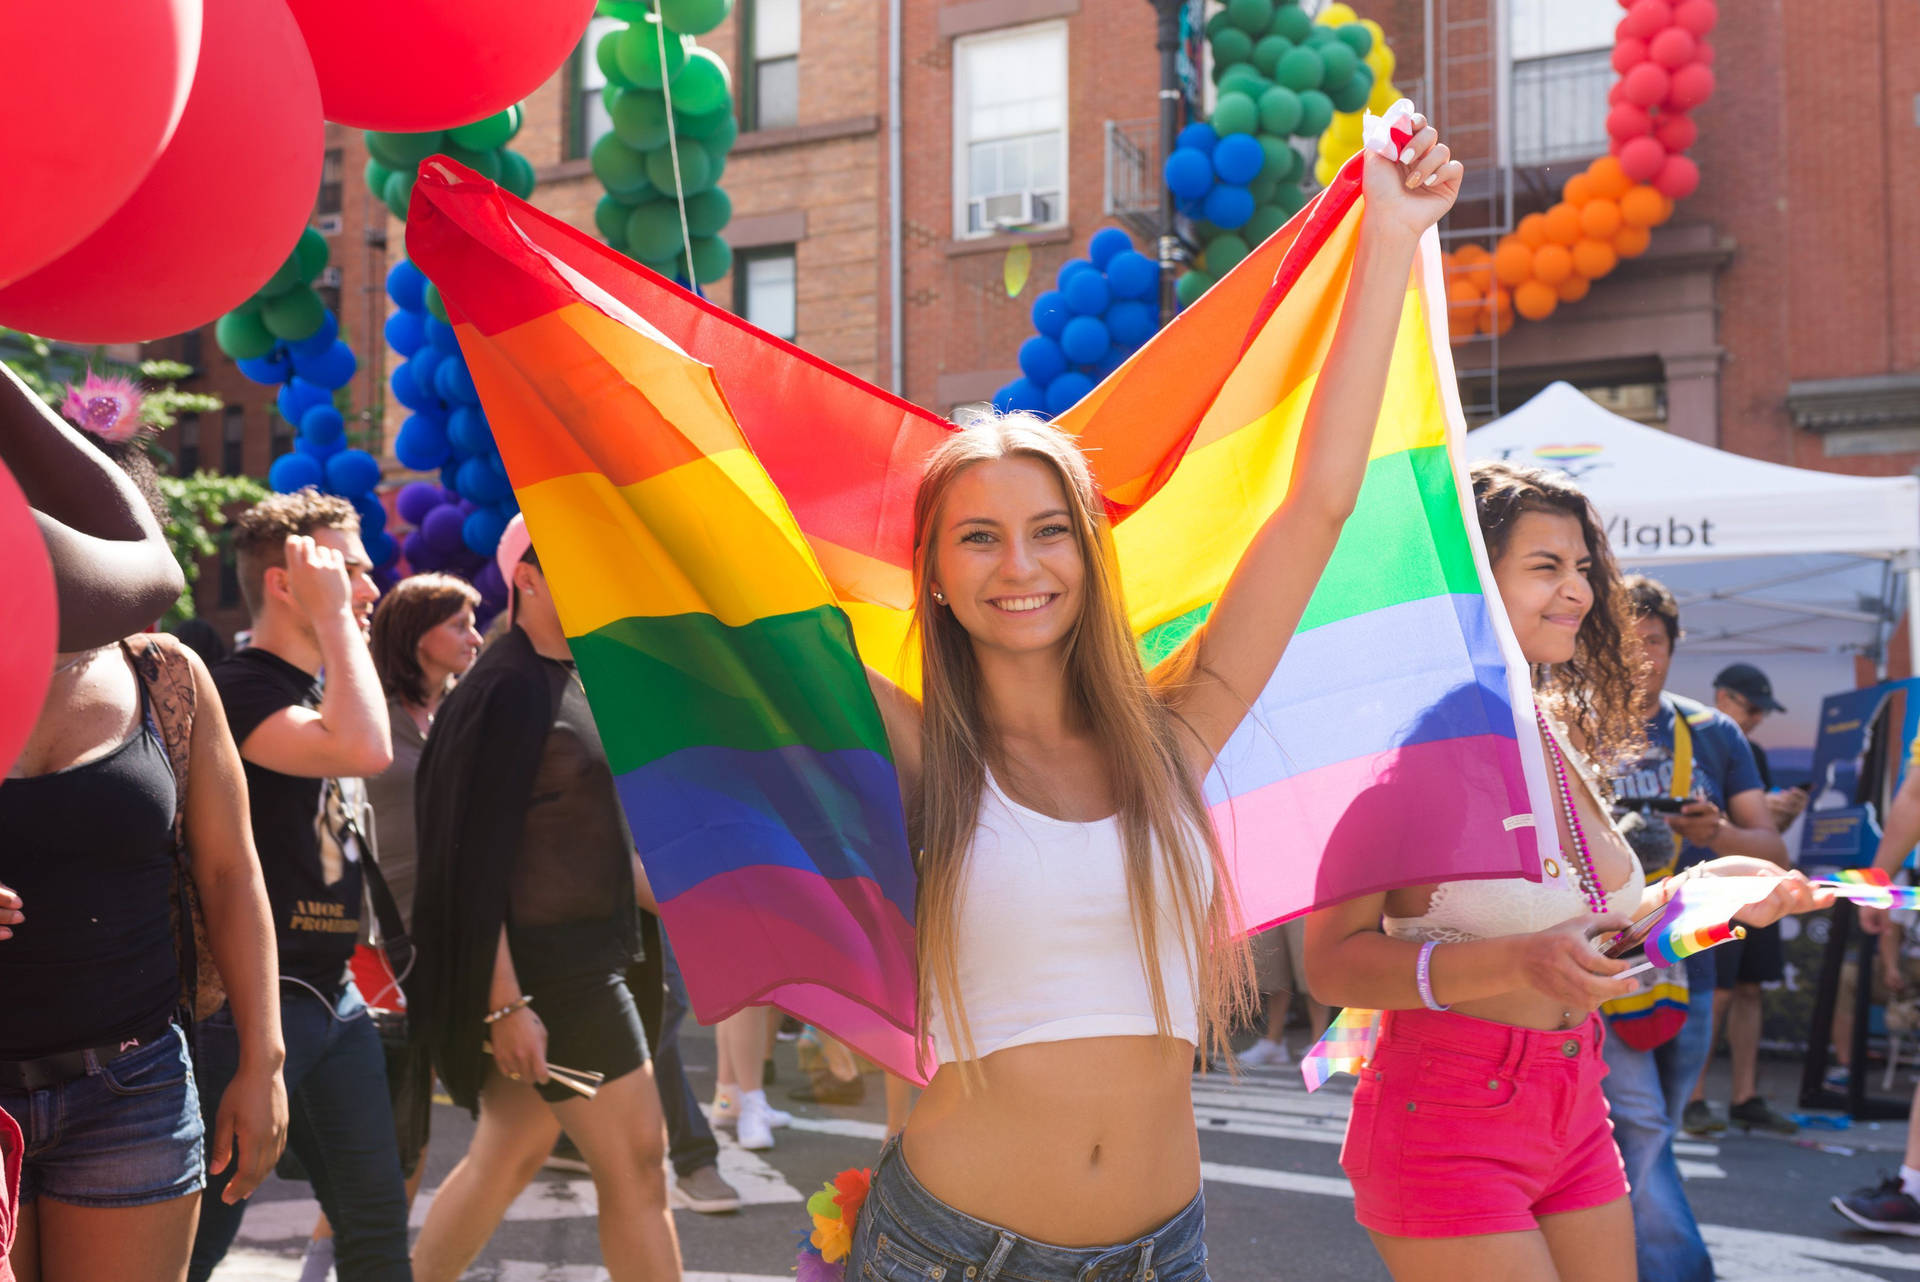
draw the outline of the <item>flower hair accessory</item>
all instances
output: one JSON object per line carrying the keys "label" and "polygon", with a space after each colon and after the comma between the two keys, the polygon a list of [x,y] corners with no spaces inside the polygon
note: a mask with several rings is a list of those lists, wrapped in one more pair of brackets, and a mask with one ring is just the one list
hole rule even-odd
{"label": "flower hair accessory", "polygon": [[62,405],[62,414],[84,431],[116,444],[132,440],[142,429],[142,394],[132,381],[123,377],[103,378],[89,371],[82,383],[68,385],[66,401]]}
{"label": "flower hair accessory", "polygon": [[850,1251],[859,1216],[869,1191],[871,1171],[868,1167],[842,1171],[808,1199],[807,1206],[813,1225],[811,1233],[801,1240],[796,1266],[797,1282],[842,1282],[845,1276],[845,1262]]}

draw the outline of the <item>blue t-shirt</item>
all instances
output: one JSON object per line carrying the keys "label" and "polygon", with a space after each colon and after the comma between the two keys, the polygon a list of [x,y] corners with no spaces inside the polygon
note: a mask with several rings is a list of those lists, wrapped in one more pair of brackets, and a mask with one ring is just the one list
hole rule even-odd
{"label": "blue t-shirt", "polygon": [[[1729,797],[1764,788],[1749,742],[1737,725],[1722,712],[1669,692],[1662,694],[1658,711],[1647,723],[1646,734],[1650,749],[1632,766],[1615,775],[1614,796],[1624,815],[1635,813],[1646,815],[1645,824],[1625,823],[1627,834],[1649,875],[1655,874],[1672,859],[1673,834],[1658,813],[1633,812],[1629,804],[1634,799],[1672,795],[1676,715],[1685,717],[1692,737],[1693,764],[1689,795],[1715,803],[1725,814]],[[1681,846],[1678,867],[1685,868],[1716,856],[1710,849],[1687,842]]]}

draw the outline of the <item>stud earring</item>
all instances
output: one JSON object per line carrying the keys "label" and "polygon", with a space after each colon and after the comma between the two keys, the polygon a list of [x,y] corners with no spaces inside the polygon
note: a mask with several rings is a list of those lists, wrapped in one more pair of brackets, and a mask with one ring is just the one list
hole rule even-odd
{"label": "stud earring", "polygon": [[946,605],[946,597],[943,592],[936,590],[932,593],[935,603]]}

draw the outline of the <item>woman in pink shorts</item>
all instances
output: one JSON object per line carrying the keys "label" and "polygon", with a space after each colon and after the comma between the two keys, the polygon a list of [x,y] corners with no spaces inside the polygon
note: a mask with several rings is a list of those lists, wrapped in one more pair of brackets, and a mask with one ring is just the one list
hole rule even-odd
{"label": "woman in pink shorts", "polygon": [[[1524,711],[1520,734],[1539,733],[1555,797],[1562,855],[1545,861],[1540,883],[1511,879],[1447,882],[1368,896],[1316,912],[1307,924],[1307,970],[1319,1001],[1385,1011],[1378,1049],[1362,1070],[1340,1160],[1356,1191],[1356,1213],[1397,1282],[1632,1282],[1635,1256],[1627,1189],[1602,1087],[1600,1003],[1635,990],[1635,981],[1615,978],[1629,964],[1604,958],[1594,942],[1662,903],[1678,877],[1648,889],[1638,862],[1609,819],[1606,767],[1632,754],[1641,729],[1633,707],[1633,676],[1639,661],[1616,566],[1586,497],[1562,475],[1492,463],[1473,471],[1475,497],[1500,598],[1520,649],[1536,673],[1537,715]],[[1689,876],[1772,875],[1780,885],[1740,917],[1754,926],[1815,905],[1804,877],[1737,856],[1699,865]],[[1369,812],[1416,816],[1423,839],[1439,844],[1465,839],[1429,794],[1405,805],[1366,807]],[[1393,779],[1378,784],[1389,802]]]}

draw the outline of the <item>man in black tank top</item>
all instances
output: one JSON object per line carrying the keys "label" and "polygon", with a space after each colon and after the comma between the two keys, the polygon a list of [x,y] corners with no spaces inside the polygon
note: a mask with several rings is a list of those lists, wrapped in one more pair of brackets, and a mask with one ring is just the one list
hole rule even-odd
{"label": "man in black tank top", "polygon": [[[252,619],[253,645],[212,669],[246,771],[253,832],[272,907],[280,963],[286,1086],[290,1101],[289,1150],[305,1170],[333,1227],[340,1282],[410,1280],[405,1197],[380,1039],[346,968],[361,928],[364,859],[371,858],[363,777],[387,768],[391,752],[385,703],[364,635],[376,596],[354,509],[344,500],[306,490],[270,498],[241,516],[235,530],[241,585]],[[229,1171],[209,1178],[188,1278],[205,1282],[227,1252],[247,1205],[224,1198]],[[230,1013],[224,1007],[201,1024],[196,1074],[209,1132],[224,1088],[240,1066]]]}

